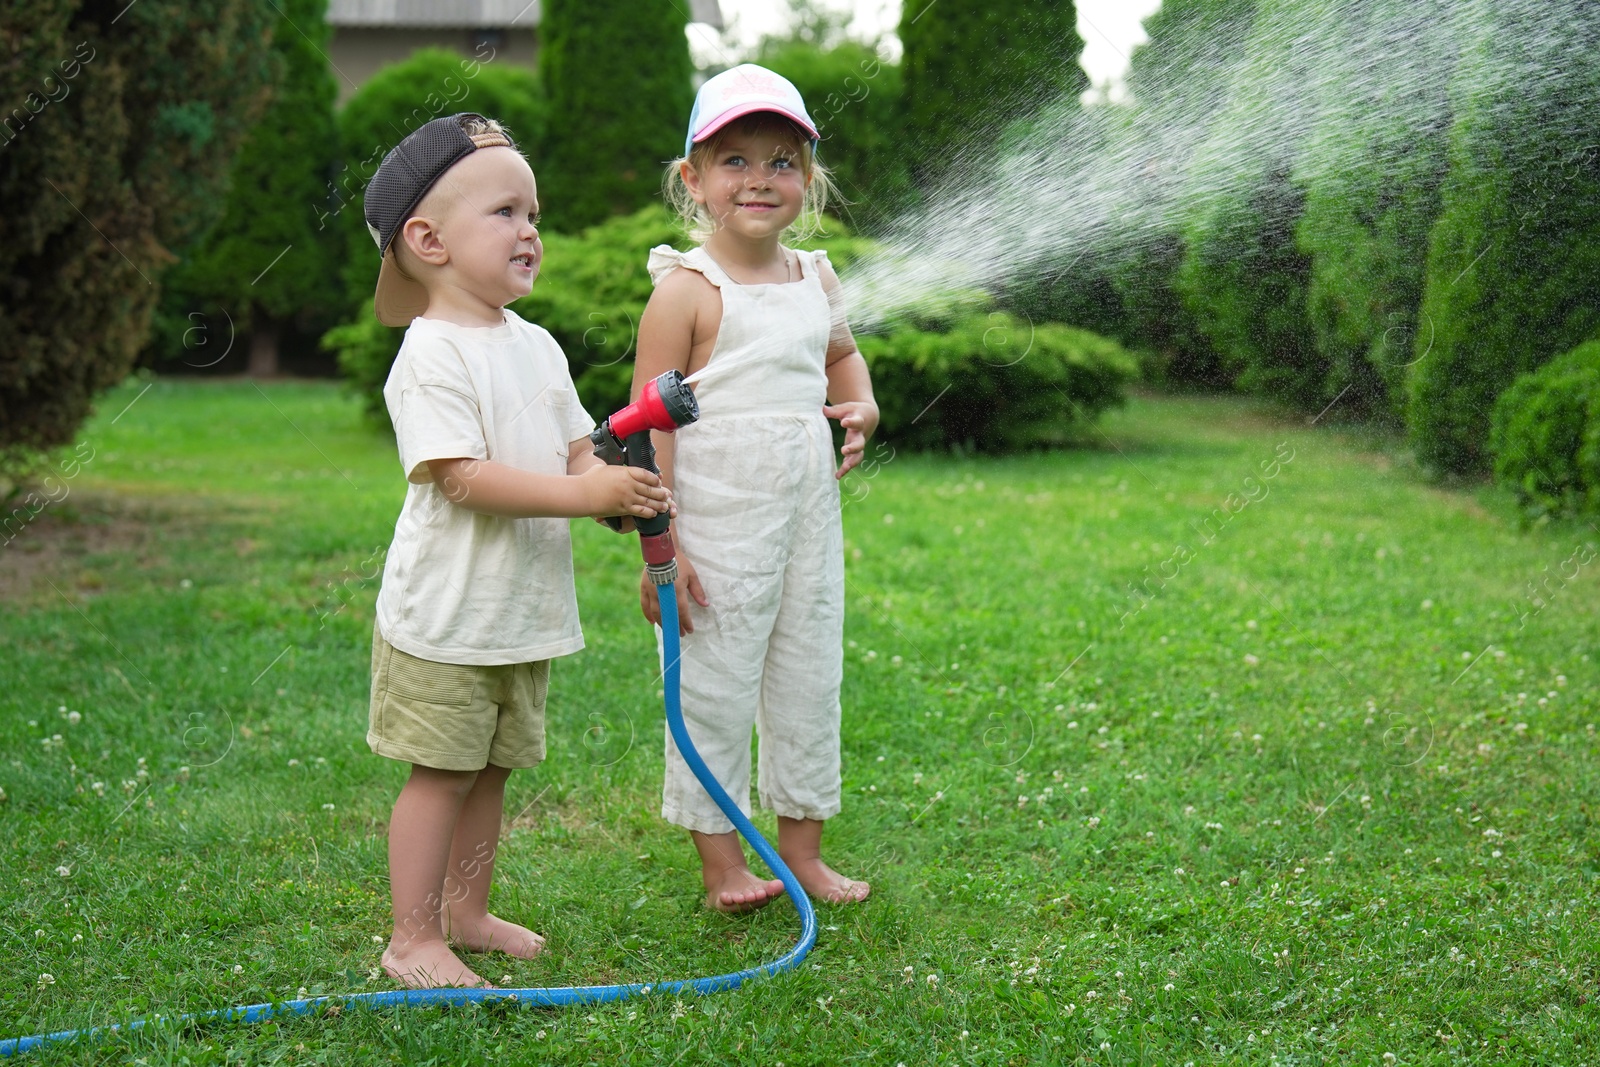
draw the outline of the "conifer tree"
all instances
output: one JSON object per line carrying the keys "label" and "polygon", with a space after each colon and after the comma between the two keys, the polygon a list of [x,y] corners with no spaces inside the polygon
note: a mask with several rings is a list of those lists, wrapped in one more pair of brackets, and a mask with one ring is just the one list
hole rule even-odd
{"label": "conifer tree", "polygon": [[546,143],[541,151],[540,194],[546,226],[571,233],[615,214],[630,213],[659,199],[664,164],[683,155],[683,138],[693,100],[692,69],[686,35],[687,9],[675,0],[632,0],[628,1],[550,0],[543,5],[540,73],[550,105]]}
{"label": "conifer tree", "polygon": [[[334,230],[323,225],[330,177],[339,151],[334,116],[336,88],[325,52],[332,32],[326,21],[326,0],[283,0],[278,7],[270,54],[274,84],[272,101],[240,151],[230,177],[224,218],[195,246],[182,253],[182,260],[168,275],[159,317],[168,325],[156,337],[170,347],[174,335],[195,337],[196,316],[222,311],[239,339],[249,336],[249,373],[260,377],[278,373],[280,336],[285,326],[302,317],[324,327],[338,306],[336,283],[341,246]],[[157,360],[180,355],[184,362],[196,366],[221,355],[221,344],[209,343],[200,349],[154,352]]]}
{"label": "conifer tree", "polygon": [[1244,45],[1255,14],[1255,0],[1163,0],[1162,6],[1143,23],[1148,39],[1133,52],[1126,84],[1132,99],[1121,142],[1130,146],[1128,158],[1137,169],[1131,179],[1130,228],[1135,234],[1125,261],[1113,273],[1113,283],[1121,299],[1123,324],[1119,332],[1126,343],[1157,353],[1168,377],[1185,382],[1221,384],[1228,380],[1211,343],[1176,291],[1176,276],[1187,252],[1182,229],[1182,188],[1195,152],[1223,105],[1244,53]]}
{"label": "conifer tree", "polygon": [[913,162],[913,177],[920,189],[931,189],[964,160],[978,162],[999,143],[1005,130],[1020,119],[1060,100],[1075,101],[1089,83],[1078,62],[1084,43],[1077,31],[1075,4],[1069,0],[905,0],[899,31],[905,50],[902,63],[904,129]]}
{"label": "conifer tree", "polygon": [[184,246],[220,217],[227,175],[242,141],[265,102],[270,68],[266,57],[273,17],[270,7],[245,0],[195,0],[186,4],[84,5],[58,0],[19,0],[7,14],[9,62],[0,65],[0,98],[8,107],[0,135],[0,275],[8,279],[0,300],[0,454],[11,459],[71,441],[99,393],[123,379],[143,345],[171,249]]}
{"label": "conifer tree", "polygon": [[1312,259],[1307,302],[1319,361],[1330,373],[1327,388],[1341,397],[1341,413],[1398,420],[1404,411],[1404,382],[1418,336],[1430,332],[1418,315],[1429,232],[1438,215],[1450,116],[1446,83],[1459,58],[1460,6],[1453,0],[1372,0],[1349,6],[1349,16],[1338,21],[1344,44],[1328,53],[1333,99],[1322,108],[1297,171],[1307,190],[1306,210],[1298,226],[1299,245]]}

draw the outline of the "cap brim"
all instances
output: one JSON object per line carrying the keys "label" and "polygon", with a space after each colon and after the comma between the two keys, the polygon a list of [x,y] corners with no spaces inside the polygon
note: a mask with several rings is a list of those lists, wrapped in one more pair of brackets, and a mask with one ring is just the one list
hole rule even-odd
{"label": "cap brim", "polygon": [[820,136],[808,117],[772,103],[756,101],[738,105],[719,115],[705,125],[692,139],[691,144],[702,142],[730,123],[749,114],[764,113],[778,114],[794,122],[815,141]]}
{"label": "cap brim", "polygon": [[397,263],[393,246],[384,254],[374,297],[374,310],[379,321],[388,326],[407,326],[426,311],[428,304],[428,293],[422,285],[402,272]]}

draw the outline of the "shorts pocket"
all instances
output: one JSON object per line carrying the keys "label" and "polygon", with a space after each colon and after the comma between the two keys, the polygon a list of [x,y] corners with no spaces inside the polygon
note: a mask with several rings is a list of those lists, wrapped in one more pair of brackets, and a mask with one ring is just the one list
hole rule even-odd
{"label": "shorts pocket", "polygon": [[436,704],[455,706],[464,706],[471,703],[477,675],[476,669],[470,666],[438,663],[421,659],[395,649],[390,654],[388,677],[388,689],[395,695]]}

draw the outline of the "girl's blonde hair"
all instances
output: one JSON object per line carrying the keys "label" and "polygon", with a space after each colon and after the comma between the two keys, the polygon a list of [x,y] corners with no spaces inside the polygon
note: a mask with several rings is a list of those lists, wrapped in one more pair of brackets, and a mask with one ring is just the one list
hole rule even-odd
{"label": "girl's blonde hair", "polygon": [[663,190],[667,201],[683,222],[688,235],[694,241],[703,243],[716,231],[717,221],[703,205],[694,200],[682,176],[682,167],[685,163],[699,173],[703,173],[727,136],[735,132],[750,135],[769,125],[778,125],[792,132],[798,141],[801,169],[807,180],[801,213],[785,231],[785,237],[799,241],[808,240],[822,229],[822,213],[830,199],[838,196],[829,171],[817,158],[809,135],[795,123],[775,113],[757,112],[737,119],[694,146],[688,155],[668,163],[663,182]]}

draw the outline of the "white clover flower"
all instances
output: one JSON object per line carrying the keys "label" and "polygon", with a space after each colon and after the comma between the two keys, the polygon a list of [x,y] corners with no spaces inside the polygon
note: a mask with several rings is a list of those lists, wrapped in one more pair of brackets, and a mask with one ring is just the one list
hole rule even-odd
{"label": "white clover flower", "polygon": [[56,980],[53,975],[46,973],[41,973],[38,978],[36,983],[39,989],[43,989],[54,984]]}
{"label": "white clover flower", "polygon": [[244,969],[240,964],[235,964],[232,969],[232,974],[238,975],[243,973]]}
{"label": "white clover flower", "polygon": [[55,873],[59,876],[64,878],[70,876],[72,872],[70,867],[63,865],[55,868]]}

